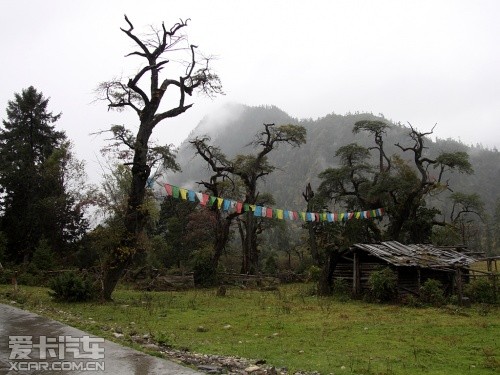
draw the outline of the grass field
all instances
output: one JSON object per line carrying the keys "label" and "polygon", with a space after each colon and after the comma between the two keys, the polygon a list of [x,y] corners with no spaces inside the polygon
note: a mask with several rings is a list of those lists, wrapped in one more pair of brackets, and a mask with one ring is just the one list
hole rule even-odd
{"label": "grass field", "polygon": [[[500,370],[499,350],[500,336],[500,312],[498,307],[480,306],[465,308],[450,305],[442,308],[415,308],[393,305],[368,304],[360,301],[340,301],[334,298],[318,298],[310,295],[311,285],[296,284],[281,286],[279,291],[264,291],[229,289],[225,297],[217,297],[213,289],[181,292],[145,292],[118,290],[114,293],[115,303],[92,303],[67,304],[52,301],[45,288],[21,287],[19,293],[13,294],[11,286],[0,285],[0,302],[8,303],[17,302],[16,306],[50,317],[102,337],[128,345],[133,345],[130,336],[138,334],[150,334],[160,343],[200,353],[234,355],[255,359],[264,359],[271,365],[288,368],[290,372],[301,370],[331,374],[498,374]],[[123,337],[117,340],[112,332],[124,333]]]}

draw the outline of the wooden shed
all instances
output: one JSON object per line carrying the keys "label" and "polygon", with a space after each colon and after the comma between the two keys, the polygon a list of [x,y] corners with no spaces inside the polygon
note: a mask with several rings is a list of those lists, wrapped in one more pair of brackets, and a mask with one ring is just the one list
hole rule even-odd
{"label": "wooden shed", "polygon": [[368,289],[368,280],[372,272],[383,267],[389,267],[397,273],[398,279],[398,291],[400,295],[411,294],[418,295],[422,283],[429,279],[439,280],[443,285],[446,294],[457,293],[461,296],[463,283],[468,281],[468,267],[477,260],[461,252],[461,248],[439,247],[428,244],[421,244],[405,245],[395,241],[388,241],[374,244],[355,244],[341,257],[334,271],[334,279],[342,279],[352,285],[353,294],[358,295]]}

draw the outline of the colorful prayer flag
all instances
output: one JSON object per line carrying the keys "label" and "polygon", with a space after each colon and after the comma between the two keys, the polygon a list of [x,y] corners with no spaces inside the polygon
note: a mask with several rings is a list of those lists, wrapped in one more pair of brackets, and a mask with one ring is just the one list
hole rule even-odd
{"label": "colorful prayer flag", "polygon": [[180,191],[180,195],[182,200],[186,200],[187,198],[187,190],[183,188],[180,188],[179,191]]}
{"label": "colorful prayer flag", "polygon": [[216,201],[216,197],[214,196],[210,196],[209,199],[209,206],[213,206],[213,205]]}
{"label": "colorful prayer flag", "polygon": [[220,209],[221,209],[224,199],[219,197],[216,198],[217,202],[217,208]]}
{"label": "colorful prayer flag", "polygon": [[214,196],[182,188],[165,183],[164,186],[167,196],[171,196],[178,199],[187,200],[194,202],[198,201],[203,206],[207,205],[212,206],[217,202],[217,208],[227,212],[229,211],[239,213],[253,211],[255,216],[261,217],[274,218],[281,220],[285,219],[309,221],[310,222],[326,222],[346,221],[353,218],[360,219],[366,219],[383,216],[384,212],[384,208],[362,211],[335,213],[319,212],[300,212],[269,207],[259,206]]}
{"label": "colorful prayer flag", "polygon": [[168,196],[172,196],[172,185],[168,184],[165,184],[164,186],[167,194]]}
{"label": "colorful prayer flag", "polygon": [[179,187],[175,186],[173,186],[172,189],[172,194],[173,198],[174,198],[178,199],[179,197]]}

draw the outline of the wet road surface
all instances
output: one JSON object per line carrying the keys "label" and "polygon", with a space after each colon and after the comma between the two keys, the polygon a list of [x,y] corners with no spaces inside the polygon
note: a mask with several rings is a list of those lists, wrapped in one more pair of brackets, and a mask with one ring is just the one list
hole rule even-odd
{"label": "wet road surface", "polygon": [[97,374],[144,375],[148,374],[201,375],[201,373],[191,369],[183,367],[173,362],[152,356],[127,348],[60,323],[8,305],[0,304],[0,374],[12,375],[37,374]]}

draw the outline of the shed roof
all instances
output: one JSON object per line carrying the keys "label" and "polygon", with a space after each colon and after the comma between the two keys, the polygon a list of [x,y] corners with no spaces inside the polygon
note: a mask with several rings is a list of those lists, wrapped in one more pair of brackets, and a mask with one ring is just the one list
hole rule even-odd
{"label": "shed roof", "polygon": [[375,244],[356,244],[352,247],[363,250],[395,266],[413,266],[436,269],[448,268],[458,266],[468,266],[476,261],[475,259],[459,252],[448,247],[438,247],[428,244],[419,244],[405,245],[395,241],[388,241]]}

